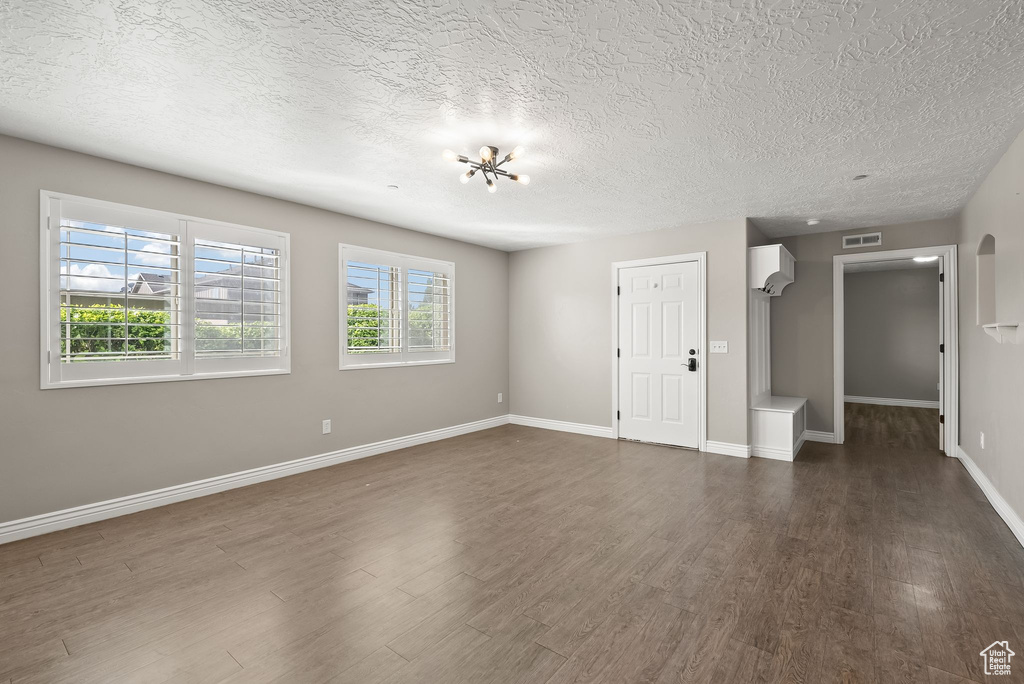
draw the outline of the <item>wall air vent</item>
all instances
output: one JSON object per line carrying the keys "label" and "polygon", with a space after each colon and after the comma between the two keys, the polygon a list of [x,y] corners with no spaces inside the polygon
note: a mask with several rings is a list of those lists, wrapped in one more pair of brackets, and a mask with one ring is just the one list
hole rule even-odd
{"label": "wall air vent", "polygon": [[843,236],[843,249],[880,246],[882,243],[882,235],[880,232],[856,235]]}

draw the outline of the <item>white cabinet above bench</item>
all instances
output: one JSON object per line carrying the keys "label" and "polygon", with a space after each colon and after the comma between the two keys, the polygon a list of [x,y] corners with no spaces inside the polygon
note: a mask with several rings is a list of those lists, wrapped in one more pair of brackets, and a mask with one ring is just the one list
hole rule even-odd
{"label": "white cabinet above bench", "polygon": [[777,244],[749,248],[749,279],[751,288],[759,290],[773,296],[780,296],[784,288],[795,280],[795,258],[784,246]]}

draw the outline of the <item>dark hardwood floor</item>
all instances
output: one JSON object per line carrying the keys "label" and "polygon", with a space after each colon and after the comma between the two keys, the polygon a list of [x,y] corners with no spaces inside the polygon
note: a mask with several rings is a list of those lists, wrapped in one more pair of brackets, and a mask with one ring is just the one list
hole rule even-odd
{"label": "dark hardwood floor", "polygon": [[939,449],[939,409],[918,408],[846,403],[844,408],[845,422],[845,445],[873,445],[899,449],[918,450]]}
{"label": "dark hardwood floor", "polygon": [[999,638],[1024,654],[1024,552],[958,461],[939,455],[935,449],[892,446],[902,429],[896,425],[881,444],[806,445],[795,463],[726,457],[514,426],[503,427],[0,546],[0,682],[428,682],[432,683],[705,682],[983,682],[981,649]]}

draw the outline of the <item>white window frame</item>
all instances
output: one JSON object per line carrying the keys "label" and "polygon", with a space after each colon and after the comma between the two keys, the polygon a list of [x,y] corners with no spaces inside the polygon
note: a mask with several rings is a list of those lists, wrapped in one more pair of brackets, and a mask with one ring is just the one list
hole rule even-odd
{"label": "white window frame", "polygon": [[[456,346],[455,331],[455,262],[446,261],[339,243],[339,370],[446,364],[454,363]],[[348,352],[348,272],[347,261],[355,261],[398,268],[401,293],[399,304],[401,335],[401,348],[399,352],[382,354],[352,354]],[[409,269],[414,269],[447,273],[449,280],[449,349],[445,351],[417,351],[409,349],[409,327],[407,301],[408,287],[407,276]]]}
{"label": "white window frame", "polygon": [[[49,191],[40,190],[40,387],[46,389],[285,374],[290,373],[290,236],[286,233],[222,222]],[[180,269],[179,292],[182,318],[179,358],[175,360],[96,362],[85,364],[62,364],[60,356],[60,222],[62,214],[78,220],[126,226],[137,229],[177,235],[180,241],[179,265]],[[194,246],[196,238],[273,248],[280,250],[281,314],[281,355],[276,357],[196,358],[194,346]]]}

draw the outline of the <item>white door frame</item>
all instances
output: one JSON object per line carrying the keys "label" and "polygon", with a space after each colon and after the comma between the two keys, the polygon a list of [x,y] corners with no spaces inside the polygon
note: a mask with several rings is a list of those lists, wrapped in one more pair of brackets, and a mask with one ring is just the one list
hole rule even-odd
{"label": "white door frame", "polygon": [[955,456],[959,438],[959,360],[958,327],[958,274],[956,245],[941,246],[835,255],[833,259],[833,291],[834,431],[835,443],[842,444],[844,440],[845,320],[844,266],[851,263],[872,262],[904,259],[916,256],[938,256],[944,282],[942,307],[944,352],[942,361],[943,367],[943,384],[941,413],[944,417],[945,440],[944,451],[948,456]]}
{"label": "white door frame", "polygon": [[619,270],[628,268],[690,262],[697,262],[699,270],[698,275],[698,301],[699,305],[698,322],[698,337],[701,345],[698,355],[698,451],[706,452],[707,434],[707,401],[706,378],[707,340],[707,300],[706,251],[693,253],[618,262],[612,262],[612,284],[611,293],[613,330],[611,351],[612,365],[612,437],[619,439],[619,360],[618,356],[619,342]]}

